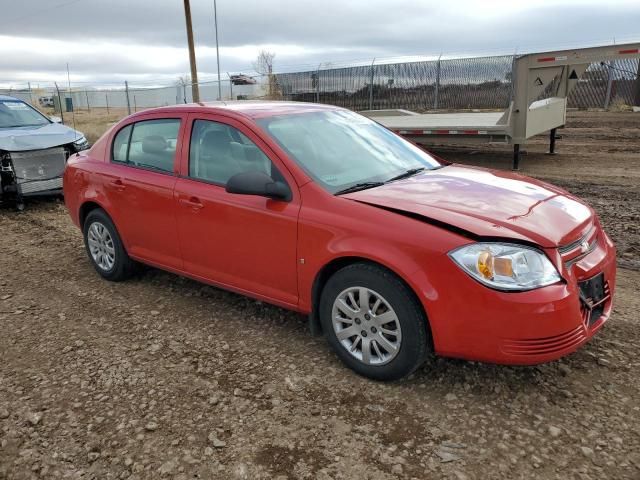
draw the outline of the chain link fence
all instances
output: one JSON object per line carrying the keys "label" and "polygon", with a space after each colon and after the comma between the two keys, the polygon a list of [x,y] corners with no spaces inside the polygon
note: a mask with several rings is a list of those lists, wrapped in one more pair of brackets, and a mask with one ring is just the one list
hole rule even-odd
{"label": "chain link fence", "polygon": [[[490,109],[507,109],[512,96],[512,75],[513,55],[469,58],[443,58],[426,61],[394,63],[378,63],[374,61],[369,64],[268,75],[229,75],[227,80],[198,83],[201,101],[257,99],[276,99],[333,104],[355,110],[400,108],[417,111],[437,110]],[[41,89],[24,88],[0,90],[0,94],[6,94],[23,99],[35,105],[43,105],[43,100],[48,98],[56,104],[57,110],[124,109],[133,112],[147,108],[192,102],[191,85],[183,82],[161,87],[131,86],[125,83],[119,88],[101,88],[78,86]],[[640,104],[640,68],[638,58],[591,64],[567,99],[569,107],[584,109]]]}
{"label": "chain link fence", "polygon": [[[82,86],[36,88],[0,89],[0,93],[22,99],[36,106],[54,106],[56,111],[87,110],[94,108],[107,109],[126,109],[132,113],[144,109],[193,102],[191,83],[179,82],[169,86],[150,87],[131,86],[125,81],[121,87],[101,88]],[[234,83],[232,79],[217,81],[199,82],[200,101],[206,102],[219,100],[256,99],[269,97],[269,82],[266,76],[245,76],[240,80],[243,84]]]}
{"label": "chain link fence", "polygon": [[[328,103],[356,110],[377,109],[405,109],[419,111],[430,110],[493,109],[503,109],[508,107],[512,93],[512,67],[514,55],[448,59],[390,64],[375,64],[301,72],[276,74],[276,82],[280,93],[285,100]],[[568,106],[575,108],[608,108],[615,104],[635,105],[640,103],[639,67],[638,58],[591,64],[568,98]]]}

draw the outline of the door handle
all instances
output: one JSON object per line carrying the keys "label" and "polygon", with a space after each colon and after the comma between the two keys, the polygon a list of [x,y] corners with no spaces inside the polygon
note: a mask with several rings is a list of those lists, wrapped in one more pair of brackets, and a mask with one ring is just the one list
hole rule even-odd
{"label": "door handle", "polygon": [[202,209],[204,206],[197,197],[190,197],[189,199],[183,198],[179,199],[180,204],[193,209],[196,210]]}
{"label": "door handle", "polygon": [[110,182],[110,186],[115,190],[121,191],[125,189],[125,186],[121,179],[117,179]]}

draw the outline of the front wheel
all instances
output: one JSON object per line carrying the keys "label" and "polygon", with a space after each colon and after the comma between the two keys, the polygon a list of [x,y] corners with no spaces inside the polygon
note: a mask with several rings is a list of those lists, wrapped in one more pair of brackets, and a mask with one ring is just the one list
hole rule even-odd
{"label": "front wheel", "polygon": [[83,229],[85,246],[90,260],[96,270],[103,278],[113,281],[120,281],[129,277],[134,269],[134,262],[129,258],[114,224],[103,210],[97,209],[90,212],[85,220]]}
{"label": "front wheel", "polygon": [[427,320],[422,308],[412,291],[395,275],[382,267],[370,264],[361,263],[348,266],[338,271],[330,278],[322,292],[320,303],[320,318],[327,340],[341,360],[359,374],[377,380],[395,380],[407,376],[422,364],[431,345]]}

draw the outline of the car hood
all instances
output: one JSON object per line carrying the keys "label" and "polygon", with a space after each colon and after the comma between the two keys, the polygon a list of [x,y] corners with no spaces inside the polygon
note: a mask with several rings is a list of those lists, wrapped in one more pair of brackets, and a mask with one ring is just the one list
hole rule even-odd
{"label": "car hood", "polygon": [[560,188],[513,173],[452,165],[435,170],[427,171],[407,179],[391,182],[382,186],[344,195],[345,198],[430,220],[438,224],[445,224],[479,237],[498,238],[511,238],[535,243],[543,247],[554,247],[566,244],[575,239],[593,220],[593,210]]}
{"label": "car hood", "polygon": [[82,133],[79,132],[62,124],[55,123],[52,123],[41,126],[10,128],[0,128],[0,150],[13,151],[22,151],[42,149],[54,147],[70,143],[82,137]]}

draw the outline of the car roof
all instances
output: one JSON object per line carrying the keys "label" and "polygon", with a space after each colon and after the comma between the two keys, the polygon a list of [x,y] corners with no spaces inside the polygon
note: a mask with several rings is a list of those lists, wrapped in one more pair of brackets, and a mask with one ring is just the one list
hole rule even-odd
{"label": "car roof", "polygon": [[15,101],[24,101],[18,98],[0,94],[0,101],[10,100]]}
{"label": "car roof", "polygon": [[272,116],[303,113],[308,112],[337,110],[342,108],[337,106],[302,102],[274,101],[236,100],[234,101],[227,101],[205,102],[177,105],[147,109],[139,113],[149,114],[150,113],[162,113],[189,112],[200,111],[213,113],[219,111],[233,112],[254,119]]}

